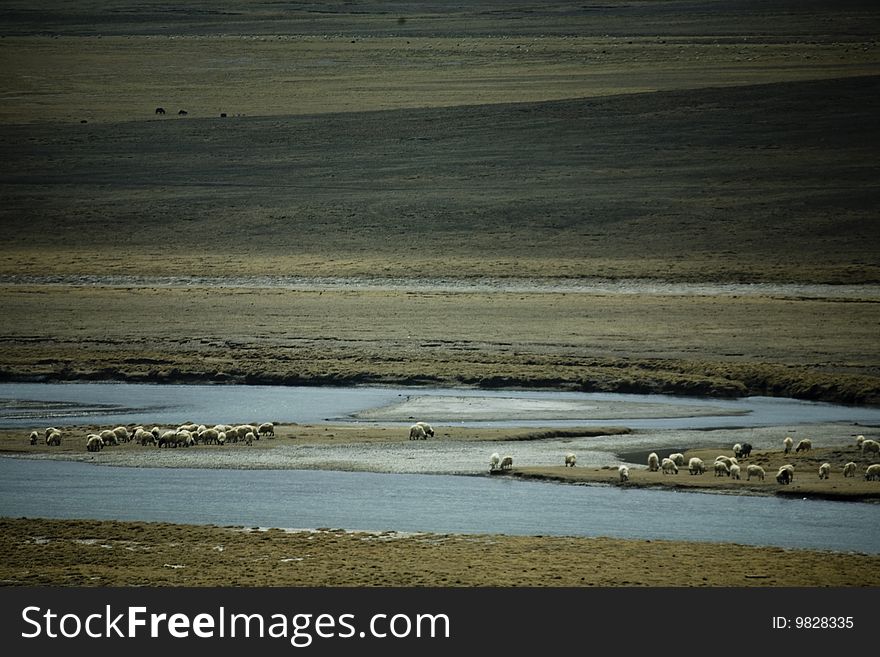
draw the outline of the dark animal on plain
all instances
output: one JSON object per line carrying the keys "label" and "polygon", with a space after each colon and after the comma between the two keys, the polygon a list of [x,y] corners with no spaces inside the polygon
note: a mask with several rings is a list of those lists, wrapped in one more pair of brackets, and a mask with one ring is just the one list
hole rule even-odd
{"label": "dark animal on plain", "polygon": [[179,116],[185,116],[189,113],[185,110],[181,109],[178,113]]}
{"label": "dark animal on plain", "polygon": [[155,111],[155,114],[158,115],[163,115],[166,113],[165,109],[161,107],[157,107]]}

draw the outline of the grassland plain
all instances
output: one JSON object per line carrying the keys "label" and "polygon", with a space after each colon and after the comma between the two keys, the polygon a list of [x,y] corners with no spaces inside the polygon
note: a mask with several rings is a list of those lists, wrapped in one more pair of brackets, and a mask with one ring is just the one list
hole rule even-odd
{"label": "grassland plain", "polygon": [[[0,261],[0,375],[5,379],[103,379],[285,383],[404,382],[730,395],[752,393],[874,404],[880,400],[878,170],[880,83],[880,12],[872,2],[721,1],[616,3],[433,2],[294,5],[236,1],[28,3],[11,0],[0,9],[0,223],[4,240]],[[507,281],[637,281],[638,294],[548,290],[524,292]],[[852,295],[723,291],[731,284],[826,284],[857,289]],[[721,293],[656,293],[651,285],[666,282],[721,285]],[[436,281],[492,281],[492,293],[426,286]],[[312,281],[306,288],[266,285],[266,276]],[[404,288],[359,285],[364,278],[408,282]],[[839,570],[812,583],[853,583]],[[614,580],[651,582],[637,574]],[[773,583],[802,582],[792,574]]]}

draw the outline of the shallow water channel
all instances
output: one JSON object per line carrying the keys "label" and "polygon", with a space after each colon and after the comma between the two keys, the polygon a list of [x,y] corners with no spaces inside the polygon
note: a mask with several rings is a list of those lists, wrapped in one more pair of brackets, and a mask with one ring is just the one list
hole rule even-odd
{"label": "shallow water channel", "polygon": [[[624,425],[633,428],[701,429],[837,422],[880,424],[880,409],[846,406],[778,398],[758,397],[725,400],[656,395],[530,391],[365,386],[349,387],[184,385],[109,383],[0,383],[0,427],[33,427],[90,424],[102,425],[142,423],[174,426],[191,421],[209,424],[273,421],[283,423],[362,422],[411,423],[408,409],[445,406],[446,417],[429,416],[430,421],[447,424],[494,426],[553,426]],[[371,411],[399,407],[399,411],[371,416]],[[481,405],[483,413],[475,413],[468,402]],[[517,405],[521,411],[513,418],[508,419]]]}
{"label": "shallow water channel", "polygon": [[880,505],[631,489],[617,487],[564,485],[470,476],[390,474],[327,471],[125,468],[62,461],[0,458],[0,516],[107,519],[290,528],[340,528],[350,530],[390,530],[410,532],[588,536],[722,542],[880,554]]}

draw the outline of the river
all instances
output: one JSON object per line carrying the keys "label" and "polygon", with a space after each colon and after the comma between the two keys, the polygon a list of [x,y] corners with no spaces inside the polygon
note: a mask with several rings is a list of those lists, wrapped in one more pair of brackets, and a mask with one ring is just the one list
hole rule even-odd
{"label": "river", "polygon": [[720,542],[880,554],[880,505],[854,503],[628,489],[606,486],[576,486],[488,477],[287,470],[241,470],[125,468],[62,461],[0,458],[0,515],[14,517],[113,519],[254,527],[311,528],[442,533],[587,536]]}
{"label": "river", "polygon": [[[673,396],[628,394],[366,386],[352,387],[184,385],[114,383],[0,383],[0,427],[31,427],[89,424],[102,425],[131,424],[174,425],[194,421],[208,424],[264,421],[308,423],[370,421],[368,412],[388,407],[400,410],[377,417],[383,422],[409,423],[409,409],[441,404],[449,415],[443,423],[492,426],[573,426],[617,424],[633,428],[680,429],[774,426],[842,422],[880,425],[880,409],[776,398],[705,399]],[[520,410],[515,419],[506,419],[515,405]],[[475,403],[485,409],[482,415],[473,413]]]}

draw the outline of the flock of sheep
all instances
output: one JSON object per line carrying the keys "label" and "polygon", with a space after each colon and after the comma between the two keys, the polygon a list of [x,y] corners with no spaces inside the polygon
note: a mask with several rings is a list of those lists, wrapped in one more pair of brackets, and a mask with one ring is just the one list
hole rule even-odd
{"label": "flock of sheep", "polygon": [[[158,426],[148,430],[141,426],[130,428],[123,426],[101,430],[96,433],[90,433],[85,436],[85,449],[90,452],[99,452],[105,447],[131,442],[145,446],[150,445],[169,448],[186,447],[202,444],[224,445],[228,443],[244,442],[247,446],[264,436],[275,438],[274,425],[271,421],[258,424],[244,424],[235,426],[220,424],[209,427],[192,423],[187,423],[171,429],[161,430]],[[62,431],[54,427],[45,428],[43,440],[47,446],[60,446],[62,442]],[[40,442],[40,433],[32,430],[29,437],[29,443],[34,446]]]}
{"label": "flock of sheep", "polygon": [[[738,459],[749,458],[753,447],[748,443],[738,443],[733,446],[734,457],[719,455],[715,460],[712,467],[715,476],[726,476],[741,481],[743,470]],[[685,466],[685,456],[680,453],[674,453],[661,460],[656,452],[651,452],[648,457],[648,470],[652,472],[660,471],[664,474],[678,474],[679,468]],[[856,444],[865,458],[875,454],[880,459],[880,443],[860,435],[856,438]],[[490,455],[489,472],[494,473],[512,468],[512,456],[501,457],[497,452]],[[778,470],[775,477],[777,482],[784,485],[792,482],[794,477],[794,465],[784,464]],[[687,464],[688,472],[692,475],[703,475],[708,469],[702,458],[692,457]],[[766,474],[764,468],[756,464],[748,464],[745,468],[746,480],[750,481],[753,477],[764,481]],[[864,477],[867,481],[880,480],[880,463],[867,465]],[[802,438],[794,449],[795,453],[806,452],[812,449],[812,440]],[[844,477],[855,477],[857,465],[853,460],[843,466],[842,472]],[[826,462],[820,465],[818,473],[820,479],[829,479],[832,469],[831,464]],[[618,478],[621,483],[629,481],[629,466],[621,464],[618,468]],[[573,468],[576,464],[576,455],[568,452],[564,457],[564,466]],[[787,455],[792,452],[793,440],[787,436],[783,442],[783,453]]]}
{"label": "flock of sheep", "polygon": [[[734,456],[718,455],[713,464],[714,476],[727,476],[737,480],[741,480],[742,468],[737,459],[749,457],[753,448],[747,443],[736,443],[733,448]],[[648,471],[661,471],[665,474],[678,474],[678,466],[684,466],[684,455],[671,453],[670,457],[659,460],[658,455],[652,452],[648,458]],[[856,438],[856,444],[865,458],[872,454],[880,457],[880,443],[860,435]],[[794,465],[784,464],[778,470],[775,476],[777,482],[784,485],[792,483],[794,476]],[[708,470],[702,459],[694,457],[688,461],[688,472],[693,475],[702,475]],[[765,475],[764,468],[756,464],[749,464],[746,468],[746,479],[750,480],[754,477],[764,481]],[[872,464],[866,467],[865,480],[880,480],[880,464]],[[825,462],[820,465],[818,471],[819,479],[830,479],[832,468],[830,463]],[[806,452],[812,449],[812,440],[802,438],[794,449],[795,453]],[[857,465],[854,461],[850,461],[843,466],[842,471],[844,477],[855,477]],[[783,455],[791,453],[794,444],[791,437],[786,437],[783,441]],[[621,474],[621,481],[625,480]]]}
{"label": "flock of sheep", "polygon": [[[158,426],[148,430],[141,426],[131,428],[120,426],[88,434],[85,438],[85,449],[90,452],[98,452],[105,447],[130,442],[161,447],[186,447],[202,444],[222,445],[240,442],[250,445],[263,436],[275,438],[274,423],[265,422],[260,424],[243,424],[235,426],[219,424],[212,427],[187,423],[171,429],[161,430]],[[751,456],[752,446],[748,443],[736,443],[733,448],[734,456],[718,455],[711,467],[716,477],[725,476],[738,480],[742,479],[743,469],[738,460]],[[676,475],[685,464],[685,456],[679,452],[662,459],[653,451],[648,457],[648,470],[652,472],[660,471],[665,475]],[[880,457],[880,443],[860,435],[855,439],[863,457]],[[409,427],[409,440],[424,440],[435,435],[433,427],[426,422],[417,422]],[[490,456],[489,473],[511,470],[514,458],[510,455],[502,456],[496,452]],[[812,440],[802,438],[795,447],[791,436],[783,439],[783,454],[806,452],[812,449]],[[774,478],[780,484],[790,484],[794,477],[794,465],[784,464],[778,470]],[[48,427],[43,434],[45,445],[58,446],[62,444],[62,432],[54,427]],[[698,457],[693,457],[686,463],[690,475],[701,475],[708,471],[706,463]],[[756,464],[747,464],[745,468],[746,480],[757,479],[764,480],[766,475],[764,468]],[[880,481],[880,462],[867,466],[863,477],[869,481]],[[832,465],[826,462],[819,465],[818,474],[820,479],[830,479]],[[855,477],[857,465],[853,460],[842,467],[843,477]],[[619,482],[628,482],[630,475],[629,466],[621,464],[618,468]],[[574,467],[577,461],[576,454],[568,452],[564,456],[563,462],[566,467]],[[41,435],[33,430],[29,437],[30,445],[37,445]]]}

